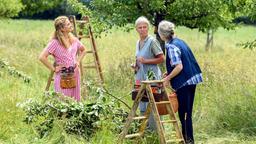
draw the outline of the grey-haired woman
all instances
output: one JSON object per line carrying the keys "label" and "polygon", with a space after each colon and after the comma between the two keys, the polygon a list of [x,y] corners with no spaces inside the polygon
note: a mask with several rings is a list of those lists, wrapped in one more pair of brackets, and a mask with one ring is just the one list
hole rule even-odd
{"label": "grey-haired woman", "polygon": [[[152,70],[155,74],[155,78],[156,80],[160,80],[162,75],[160,70],[157,64],[159,64],[163,62],[164,61],[164,57],[163,52],[157,40],[153,37],[148,34],[148,29],[149,31],[150,24],[147,18],[143,16],[141,16],[136,20],[135,24],[137,33],[139,34],[139,40],[137,41],[136,48],[136,65],[133,67],[136,71],[135,80],[136,78],[136,83],[139,85],[140,81],[147,80],[147,72]],[[139,105],[140,111],[142,116],[145,113],[148,102],[141,101]],[[150,114],[149,121],[149,129],[154,130],[156,130],[156,127],[154,119],[152,114]]]}
{"label": "grey-haired woman", "polygon": [[158,32],[162,40],[166,41],[166,65],[167,73],[164,74],[164,83],[167,87],[170,84],[176,91],[178,97],[179,107],[178,111],[180,120],[181,121],[182,129],[183,136],[187,144],[193,144],[194,142],[193,132],[192,119],[192,111],[195,93],[196,87],[197,84],[202,82],[202,73],[200,68],[191,50],[187,44],[182,40],[176,37],[174,29],[174,24],[168,21],[163,21],[159,23]]}

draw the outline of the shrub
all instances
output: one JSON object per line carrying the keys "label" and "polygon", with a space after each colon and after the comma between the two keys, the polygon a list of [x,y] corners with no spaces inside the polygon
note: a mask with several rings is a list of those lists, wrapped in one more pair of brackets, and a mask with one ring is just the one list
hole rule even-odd
{"label": "shrub", "polygon": [[3,17],[12,17],[17,16],[20,11],[22,10],[23,6],[21,2],[21,0],[1,0],[0,7],[0,18]]}
{"label": "shrub", "polygon": [[88,140],[97,130],[101,129],[103,122],[110,119],[113,123],[113,130],[118,131],[122,128],[121,123],[123,123],[127,115],[127,112],[125,112],[114,104],[113,99],[108,99],[103,95],[99,96],[95,102],[77,102],[70,98],[56,93],[50,93],[43,102],[39,102],[38,100],[34,100],[30,99],[18,105],[24,109],[26,115],[24,121],[25,123],[30,124],[35,128],[40,138],[47,136],[52,129],[55,122],[60,120],[63,124],[64,130],[69,134],[74,134],[82,137]]}

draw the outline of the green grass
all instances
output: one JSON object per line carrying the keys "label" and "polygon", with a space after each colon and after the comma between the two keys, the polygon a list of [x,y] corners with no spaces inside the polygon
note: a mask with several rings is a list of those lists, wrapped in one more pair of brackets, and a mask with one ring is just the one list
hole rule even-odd
{"label": "green grass", "polygon": [[[178,27],[177,32],[178,36],[186,41],[191,47],[203,71],[204,83],[199,85],[197,89],[193,114],[196,143],[219,144],[252,144],[256,142],[256,123],[255,119],[256,115],[256,74],[254,71],[256,68],[256,64],[255,50],[243,49],[236,44],[252,40],[256,37],[255,31],[255,27],[247,26],[242,26],[233,31],[228,31],[221,29],[214,34],[214,47],[209,52],[205,52],[204,47],[206,39],[206,35],[195,30],[191,30],[183,27]],[[108,125],[104,126],[102,130],[95,134],[93,138],[88,142],[76,136],[66,134],[61,126],[61,122],[56,123],[53,130],[49,136],[40,140],[32,126],[23,123],[24,113],[21,109],[17,107],[17,103],[21,102],[29,98],[42,99],[44,89],[49,71],[38,61],[38,56],[41,51],[46,45],[51,35],[53,28],[51,21],[11,20],[0,20],[0,58],[6,59],[12,66],[32,77],[31,84],[26,84],[20,79],[8,75],[5,71],[1,72],[0,79],[0,143],[76,143],[111,144],[115,141],[118,134],[110,131]],[[114,95],[121,98],[130,105],[132,104],[129,94],[131,90],[133,79],[133,73],[129,66],[134,60],[135,44],[138,37],[134,29],[128,33],[123,32],[117,29],[113,29],[111,34],[104,36],[103,34],[101,39],[96,39],[96,42],[104,75],[106,88]],[[82,42],[90,49],[90,43],[87,39]],[[155,141],[149,137],[147,141],[143,140],[144,143],[149,143]],[[91,59],[88,54],[84,59]]]}

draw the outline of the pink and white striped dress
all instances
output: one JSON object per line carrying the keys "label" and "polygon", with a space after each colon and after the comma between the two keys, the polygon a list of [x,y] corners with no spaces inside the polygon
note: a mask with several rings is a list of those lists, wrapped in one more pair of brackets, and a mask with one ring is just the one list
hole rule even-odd
{"label": "pink and white striped dress", "polygon": [[[74,66],[76,63],[76,59],[77,53],[79,49],[82,45],[80,41],[77,39],[75,40],[69,48],[65,48],[65,47],[61,45],[57,39],[52,39],[48,44],[46,48],[47,48],[48,52],[53,56],[57,65],[64,65],[65,67]],[[55,73],[54,80],[54,86],[55,92],[63,93],[64,95],[69,96],[73,98],[78,101],[80,101],[80,73],[79,69],[76,69],[75,71],[75,75],[77,83],[76,87],[75,88],[67,89],[62,89],[60,86],[60,72]]]}

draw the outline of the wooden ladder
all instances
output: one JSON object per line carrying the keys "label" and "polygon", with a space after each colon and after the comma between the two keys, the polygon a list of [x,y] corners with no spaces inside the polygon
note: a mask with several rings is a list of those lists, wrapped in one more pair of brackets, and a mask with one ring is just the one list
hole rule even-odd
{"label": "wooden ladder", "polygon": [[[69,16],[70,20],[74,27],[74,32],[73,32],[76,37],[80,40],[84,38],[88,39],[90,40],[91,48],[91,49],[86,51],[86,54],[92,54],[93,58],[93,62],[91,63],[80,67],[81,69],[81,77],[85,78],[84,77],[84,73],[86,72],[82,69],[96,69],[98,78],[98,80],[97,78],[98,84],[102,85],[104,81],[102,70],[100,63],[99,58],[95,41],[94,35],[92,31],[92,29],[89,18],[88,16],[83,16],[81,20],[76,20],[75,16]],[[85,36],[83,30],[85,29],[87,30],[87,34]],[[78,29],[77,27],[81,28],[80,29],[79,31],[76,29]],[[82,64],[82,63],[83,62],[79,63]],[[78,33],[76,32],[78,31]]]}
{"label": "wooden ladder", "polygon": [[[97,51],[97,49],[94,37],[88,16],[84,16],[81,20],[76,20],[75,16],[71,15],[73,16],[69,16],[69,19],[73,26],[73,34],[80,40],[84,38],[88,39],[90,40],[91,48],[90,50],[86,49],[86,54],[92,54],[93,58],[93,62],[88,65],[84,65],[83,67],[83,63],[81,60],[80,64],[81,80],[81,82],[83,85],[82,93],[80,93],[84,96],[86,96],[86,86],[83,82],[85,78],[85,73],[84,69],[96,69],[97,73],[97,81],[100,86],[102,86],[104,81],[101,67],[98,54]],[[45,91],[49,91],[49,88],[53,79],[54,72],[51,72],[48,78],[48,81],[46,86]],[[88,31],[86,36],[83,34],[85,29]],[[79,26],[79,30],[78,32],[78,28]],[[78,54],[79,56],[79,53]]]}
{"label": "wooden ladder", "polygon": [[[145,129],[146,128],[150,113],[152,111],[154,119],[156,123],[157,131],[159,137],[160,143],[161,144],[165,144],[173,142],[178,142],[184,144],[185,144],[185,142],[181,132],[179,128],[175,113],[171,104],[168,98],[167,92],[165,87],[163,86],[163,93],[162,93],[165,100],[164,101],[156,102],[152,91],[151,86],[153,84],[159,84],[163,85],[163,80],[155,80],[153,81],[143,81],[141,82],[141,86],[135,100],[134,101],[132,108],[129,114],[125,125],[123,130],[120,134],[118,140],[118,144],[123,143],[123,139],[126,138],[143,137]],[[135,117],[138,106],[145,92],[146,92],[147,96],[149,100],[149,104],[148,105],[145,113],[143,116]],[[165,132],[163,126],[165,124],[173,124],[173,127],[175,131],[176,137],[176,139],[167,139],[167,132]],[[129,128],[133,120],[142,120],[139,128],[139,132],[134,134],[129,134],[127,135]],[[162,121],[159,114],[158,110],[157,105],[165,105],[166,107],[167,112],[169,116],[169,120],[166,120]],[[171,133],[173,131],[170,131],[170,135]]]}

